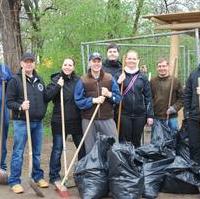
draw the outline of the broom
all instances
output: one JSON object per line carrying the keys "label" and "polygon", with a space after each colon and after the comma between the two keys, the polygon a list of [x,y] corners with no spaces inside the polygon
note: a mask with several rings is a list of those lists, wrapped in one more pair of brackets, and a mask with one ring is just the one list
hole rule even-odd
{"label": "broom", "polygon": [[[96,107],[94,112],[86,129],[83,136],[81,141],[72,159],[67,171],[65,176],[64,177],[62,181],[62,184],[64,184],[67,179],[75,161],[82,146],[88,133],[91,126],[93,122],[99,108],[101,104],[98,104]],[[58,191],[59,195],[63,197],[63,195],[67,194],[65,193],[63,194],[62,190],[58,189],[57,188],[57,193]]]}
{"label": "broom", "polygon": [[[62,133],[63,145],[64,167],[64,173],[66,177],[67,171],[67,166],[66,151],[66,143],[65,139],[66,141],[65,134],[65,123],[64,110],[64,106],[63,91],[63,87],[62,85],[60,92],[60,96],[61,108],[61,112],[62,128]],[[62,190],[62,187],[56,186],[56,190],[58,191],[59,189],[59,194],[61,197],[65,197],[69,196],[69,194],[67,190]],[[61,186],[64,186],[65,181],[62,181],[61,184]]]}
{"label": "broom", "polygon": [[[32,143],[31,138],[30,123],[29,110],[25,110],[26,121],[27,131],[28,140],[29,156],[29,184],[31,187],[39,197],[44,197],[44,195],[38,187],[36,183],[33,180],[31,176],[33,164],[32,151]],[[24,100],[27,100],[28,99],[27,94],[27,89],[25,73],[24,69],[22,69],[22,79],[24,95]]]}

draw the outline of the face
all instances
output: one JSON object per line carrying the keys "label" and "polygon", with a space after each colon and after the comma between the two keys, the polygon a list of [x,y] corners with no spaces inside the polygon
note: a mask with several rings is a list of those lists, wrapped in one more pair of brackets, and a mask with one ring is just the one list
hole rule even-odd
{"label": "face", "polygon": [[72,59],[65,59],[62,66],[62,70],[65,75],[69,75],[73,72],[75,68],[74,67],[74,63]]}
{"label": "face", "polygon": [[91,61],[90,59],[89,65],[90,63],[91,71],[96,73],[100,72],[102,65],[102,61],[99,59],[92,59]]}
{"label": "face", "polygon": [[169,63],[168,65],[167,61],[163,61],[159,63],[158,63],[157,67],[157,71],[159,76],[164,77],[169,75],[169,69],[170,71],[169,67]]}
{"label": "face", "polygon": [[113,61],[114,61],[118,60],[119,56],[119,53],[117,49],[115,48],[110,48],[109,50],[108,48],[107,55],[108,60]]}
{"label": "face", "polygon": [[35,62],[32,62],[34,61],[27,59],[29,60],[21,61],[20,64],[21,66],[24,70],[26,74],[32,74],[34,69],[35,69]]}
{"label": "face", "polygon": [[126,57],[125,60],[125,64],[128,68],[133,69],[137,68],[139,63],[139,61],[137,53],[133,52],[129,52]]}

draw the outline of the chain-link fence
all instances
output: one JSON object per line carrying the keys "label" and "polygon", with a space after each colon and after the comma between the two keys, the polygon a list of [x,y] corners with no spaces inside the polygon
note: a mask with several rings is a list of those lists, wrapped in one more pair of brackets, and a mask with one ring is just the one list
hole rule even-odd
{"label": "chain-link fence", "polygon": [[117,43],[120,48],[120,60],[126,52],[127,50],[132,49],[136,50],[138,52],[140,59],[140,65],[146,65],[148,69],[148,72],[151,72],[152,76],[156,75],[156,62],[160,57],[164,57],[169,58],[170,52],[170,35],[179,35],[179,41],[180,41],[179,45],[178,68],[178,78],[184,83],[192,69],[197,68],[197,60],[196,49],[198,41],[195,35],[195,30],[189,30],[187,31],[183,31],[172,33],[174,32],[168,33],[163,33],[151,35],[137,37],[117,39],[101,41],[86,42],[82,43],[81,48],[83,69],[84,73],[87,69],[88,61],[89,54],[96,51],[101,53],[104,58],[106,58],[106,47],[112,42]]}

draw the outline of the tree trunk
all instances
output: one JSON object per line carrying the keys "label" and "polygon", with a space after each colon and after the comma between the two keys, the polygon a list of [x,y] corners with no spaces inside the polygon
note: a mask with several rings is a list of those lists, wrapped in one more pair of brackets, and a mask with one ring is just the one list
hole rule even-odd
{"label": "tree trunk", "polygon": [[132,31],[133,35],[135,35],[138,29],[139,18],[140,18],[144,2],[144,0],[138,0],[136,10],[135,18],[133,26],[133,33]]}
{"label": "tree trunk", "polygon": [[1,27],[3,50],[4,61],[11,69],[15,74],[16,71],[18,67],[19,69],[20,56],[21,58],[22,51],[22,47],[20,27],[19,14],[21,7],[21,1],[19,0],[0,0],[0,9]]}
{"label": "tree trunk", "polygon": [[121,2],[120,0],[108,0],[107,5],[107,17],[108,23],[112,28],[113,29],[109,32],[108,33],[108,38],[112,39],[112,38],[116,37],[119,32],[120,32],[120,28],[118,24],[119,20],[120,20],[120,16]]}

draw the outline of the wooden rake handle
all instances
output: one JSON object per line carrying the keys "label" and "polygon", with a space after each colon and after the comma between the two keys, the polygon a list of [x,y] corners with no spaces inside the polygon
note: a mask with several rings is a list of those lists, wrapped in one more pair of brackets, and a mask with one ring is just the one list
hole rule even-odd
{"label": "wooden rake handle", "polygon": [[[171,105],[172,97],[174,84],[175,74],[177,65],[178,57],[175,57],[174,62],[174,66],[172,74],[172,78],[170,87],[170,91],[168,105],[168,109]],[[169,114],[167,114],[167,120],[169,120]]]}
{"label": "wooden rake handle", "polygon": [[[31,179],[32,166],[33,162],[32,155],[32,145],[31,136],[30,123],[29,110],[25,110],[26,121],[27,131],[28,144],[29,152],[29,176]],[[23,68],[22,70],[22,80],[23,88],[24,96],[24,100],[28,100],[27,93],[27,86],[25,72]]]}
{"label": "wooden rake handle", "polygon": [[83,136],[81,141],[74,155],[68,168],[67,172],[62,181],[62,185],[63,185],[68,177],[69,174],[71,170],[73,165],[75,162],[77,156],[84,142],[87,135],[92,124],[94,120],[98,110],[101,104],[98,104],[96,107],[94,112],[86,129]]}
{"label": "wooden rake handle", "polygon": [[65,119],[64,108],[64,104],[63,89],[63,85],[60,90],[60,96],[61,108],[61,112],[62,128],[62,133],[63,147],[63,151],[64,167],[64,172],[66,176],[67,169],[67,165],[66,150],[66,144],[65,129]]}
{"label": "wooden rake handle", "polygon": [[[122,101],[120,101],[118,113],[117,127],[118,137],[120,133],[120,129],[121,117],[122,105]],[[122,73],[124,73],[125,63],[125,56],[123,56],[122,69]],[[121,84],[120,91],[122,97],[123,91],[124,80]]]}

